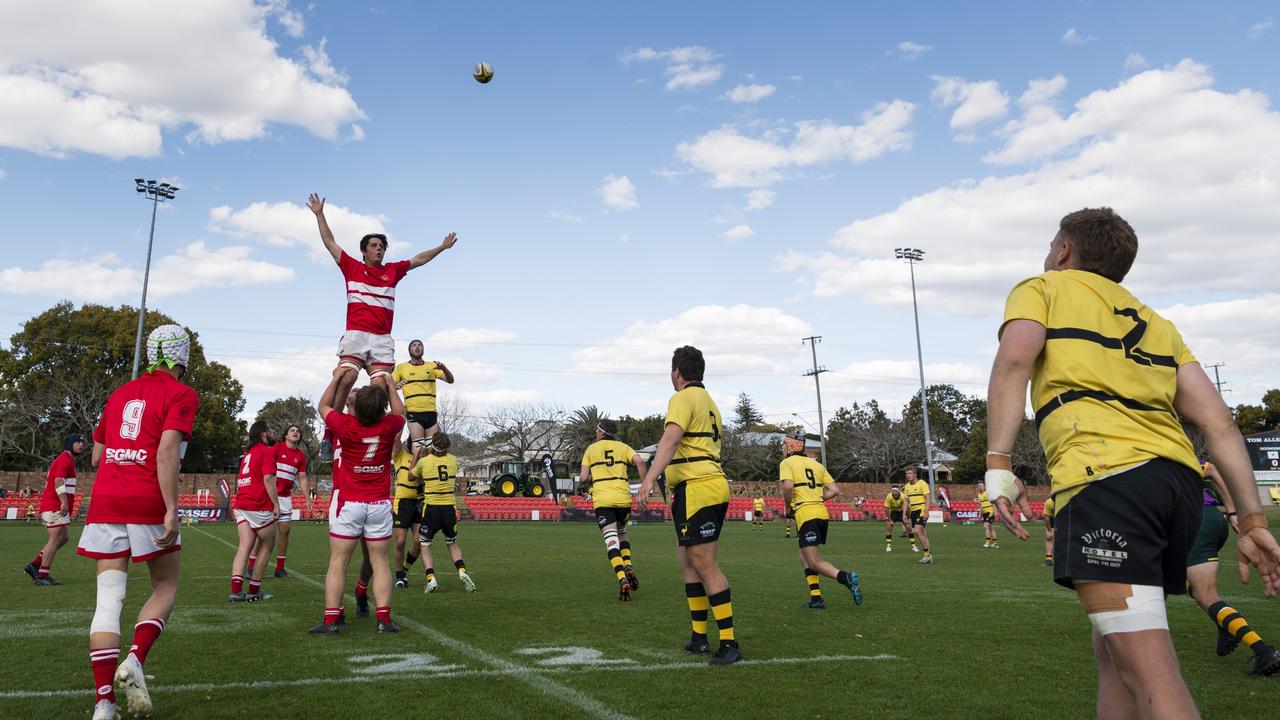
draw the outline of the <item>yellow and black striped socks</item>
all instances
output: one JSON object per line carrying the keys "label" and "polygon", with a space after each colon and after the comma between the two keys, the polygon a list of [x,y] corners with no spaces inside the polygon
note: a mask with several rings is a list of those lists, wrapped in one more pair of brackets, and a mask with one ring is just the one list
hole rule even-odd
{"label": "yellow and black striped socks", "polygon": [[913,534],[910,538],[910,543],[912,548],[916,548],[917,546],[917,540],[916,538]]}
{"label": "yellow and black striped socks", "polygon": [[891,548],[892,546],[892,533],[887,533],[885,537],[885,546]]}
{"label": "yellow and black striped socks", "polygon": [[624,569],[624,563],[618,548],[610,548],[607,552],[609,561],[618,581],[623,580],[625,576]]}
{"label": "yellow and black striped socks", "polygon": [[1250,648],[1255,655],[1271,654],[1272,650],[1271,646],[1264,642],[1256,631],[1252,630],[1243,615],[1220,599],[1206,610],[1219,627]]}
{"label": "yellow and black striped socks", "polygon": [[822,596],[820,588],[820,577],[818,573],[809,567],[804,569],[811,599],[821,599]]}
{"label": "yellow and black striped socks", "polygon": [[434,579],[435,575],[434,567],[428,566],[424,568],[425,577],[428,582]]}
{"label": "yellow and black striped socks", "polygon": [[621,540],[619,546],[619,550],[623,565],[628,567],[633,565],[632,560],[631,547],[629,541],[625,540]]}
{"label": "yellow and black striped socks", "polygon": [[692,626],[692,632],[696,635],[706,636],[707,632],[709,601],[702,583],[686,583],[685,586],[688,606],[690,611]]}
{"label": "yellow and black striped socks", "polygon": [[735,641],[733,622],[733,613],[729,587],[709,597],[708,600],[712,614],[716,621],[718,629],[718,639],[722,643]]}
{"label": "yellow and black striped socks", "polygon": [[461,559],[459,559],[454,562],[455,567],[460,574],[466,572],[465,562]]}

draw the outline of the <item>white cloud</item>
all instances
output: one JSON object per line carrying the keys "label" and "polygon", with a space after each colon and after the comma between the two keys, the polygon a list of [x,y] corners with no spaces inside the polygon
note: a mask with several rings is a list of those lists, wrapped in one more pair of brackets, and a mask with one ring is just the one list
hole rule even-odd
{"label": "white cloud", "polygon": [[[302,396],[318,400],[321,392],[329,382],[337,361],[336,354],[337,336],[331,346],[306,348],[284,347],[272,351],[269,357],[218,352],[206,348],[206,356],[229,367],[234,377],[243,385],[246,395],[255,395],[268,399],[291,396]],[[252,413],[256,413],[257,408],[247,408]]]}
{"label": "white cloud", "polygon": [[459,398],[464,401],[474,414],[479,414],[489,410],[518,405],[537,402],[543,399],[543,394],[540,390],[529,389],[495,388],[481,391],[459,391]]}
{"label": "white cloud", "polygon": [[898,42],[897,49],[899,57],[909,61],[914,60],[933,49],[933,47],[909,41]]}
{"label": "white cloud", "polygon": [[957,107],[950,118],[950,127],[958,133],[957,139],[972,139],[971,133],[976,126],[1001,117],[1008,111],[1009,97],[1000,90],[998,83],[994,81],[969,82],[959,77],[941,76],[932,76],[935,85],[931,93],[931,100],[942,107]]}
{"label": "white cloud", "polygon": [[365,139],[365,132],[361,125],[353,124],[350,127],[351,134],[348,138],[349,141],[361,141]]}
{"label": "white cloud", "polygon": [[301,14],[289,8],[288,0],[267,0],[265,8],[285,30],[290,37],[301,38],[305,33],[305,23]]}
{"label": "white cloud", "polygon": [[807,365],[806,354],[799,340],[812,332],[809,324],[776,308],[741,304],[732,306],[706,305],[693,307],[674,317],[653,322],[638,321],[628,326],[622,335],[604,344],[574,351],[574,371],[585,373],[621,373],[648,376],[663,382],[669,376],[671,355],[676,346],[693,345],[702,349],[707,362],[708,384],[714,387],[719,377],[734,374],[797,372]]}
{"label": "white cloud", "polygon": [[311,73],[324,83],[334,86],[344,86],[348,81],[348,76],[336,70],[326,51],[327,38],[322,38],[318,46],[308,45],[302,46],[301,51],[308,64]]}
{"label": "white cloud", "polygon": [[1157,311],[1177,326],[1188,346],[1203,364],[1225,361],[1224,379],[1230,378],[1234,402],[1249,402],[1276,386],[1273,360],[1276,346],[1280,346],[1280,314],[1273,312],[1280,295],[1265,292],[1255,297],[1195,304],[1179,303]]}
{"label": "white cloud", "polygon": [[578,224],[584,223],[584,219],[577,215],[556,210],[548,212],[547,216],[551,219],[563,221]]}
{"label": "white cloud", "polygon": [[1124,63],[1124,68],[1128,70],[1137,69],[1141,69],[1149,67],[1149,63],[1143,54],[1135,52],[1128,54]]}
{"label": "white cloud", "polygon": [[651,172],[667,181],[671,185],[675,185],[679,182],[678,178],[684,175],[690,174],[693,170],[685,170],[679,171],[664,167],[663,168],[652,170]]}
{"label": "white cloud", "polygon": [[753,103],[772,95],[776,90],[776,86],[769,84],[740,84],[725,94],[725,98],[736,103]]}
{"label": "white cloud", "polygon": [[804,79],[802,75],[796,74],[785,77],[788,81],[797,82],[801,81]]}
{"label": "white cloud", "polygon": [[[305,206],[287,202],[268,203],[260,201],[239,210],[226,206],[211,208],[209,218],[209,227],[211,231],[239,239],[252,239],[270,245],[288,247],[302,245],[308,248],[310,257],[317,262],[333,262],[320,239],[314,214]],[[326,203],[325,215],[338,243],[353,257],[359,257],[359,239],[367,233],[383,233],[389,236],[388,257],[403,247],[386,229],[388,220],[385,216],[361,214],[342,206]]]}
{"label": "white cloud", "polygon": [[722,235],[723,238],[730,241],[738,241],[752,236],[756,233],[748,224],[738,224],[724,232]]}
{"label": "white cloud", "polygon": [[481,345],[506,343],[516,338],[516,333],[504,330],[489,328],[469,328],[464,327],[438,331],[433,333],[424,340],[425,345],[431,347],[438,345],[459,349]]}
{"label": "white cloud", "polygon": [[1269,30],[1274,26],[1274,21],[1272,17],[1268,16],[1252,25],[1248,33],[1248,37],[1252,39],[1259,39]]}
{"label": "white cloud", "polygon": [[[365,116],[348,91],[316,75],[313,68],[277,54],[278,47],[266,30],[267,17],[293,18],[283,4],[256,5],[250,0],[220,0],[184,5],[180,13],[161,2],[103,3],[90,0],[69,0],[61,3],[6,3],[0,6],[0,122],[0,145],[60,157],[80,151],[115,158],[160,155],[163,131],[191,127],[187,140],[210,143],[261,138],[271,124],[297,125],[322,138],[337,140],[339,128]],[[300,28],[290,20],[281,20],[288,32]]]}
{"label": "white cloud", "polygon": [[1272,240],[1280,221],[1280,142],[1280,114],[1268,107],[1265,95],[1248,89],[1231,92],[1215,91],[1207,68],[1188,59],[1171,68],[1147,71],[1080,99],[1066,118],[1044,105],[1027,109],[1028,117],[987,160],[993,164],[1038,163],[1026,172],[961,181],[905,200],[889,211],[855,221],[835,232],[830,253],[790,252],[781,257],[783,266],[798,272],[807,292],[823,297],[856,294],[873,303],[910,304],[906,269],[891,258],[892,247],[915,246],[945,227],[941,239],[924,244],[930,255],[917,273],[922,307],[927,312],[998,314],[1007,290],[1019,279],[1036,273],[1061,216],[1080,207],[1111,206],[1138,231],[1142,249],[1127,284],[1139,294],[1185,288],[1198,292],[1240,292],[1240,288],[1273,286],[1271,269],[1280,263],[1280,247]]}
{"label": "white cloud", "polygon": [[725,126],[677,146],[677,156],[695,168],[712,175],[712,185],[718,187],[762,187],[787,179],[791,169],[839,161],[861,163],[889,152],[910,148],[911,134],[908,128],[915,106],[903,100],[895,100],[889,103],[880,103],[862,115],[860,125],[839,125],[829,120],[798,122],[788,145],[786,129],[769,130],[759,137],[745,136],[732,126]]}
{"label": "white cloud", "polygon": [[606,207],[616,210],[631,210],[639,207],[636,197],[636,188],[627,176],[617,176],[610,174],[604,180],[603,184],[595,192]]}
{"label": "white cloud", "polygon": [[1085,35],[1077,31],[1075,27],[1069,27],[1065,32],[1061,38],[1061,43],[1069,45],[1080,45],[1090,43],[1096,40],[1092,35]]}
{"label": "white cloud", "polygon": [[775,191],[766,189],[758,189],[747,192],[744,197],[746,201],[745,209],[749,211],[760,210],[764,209],[772,205],[776,198],[777,193]]}
{"label": "white cloud", "polygon": [[[295,278],[293,268],[251,259],[252,248],[245,246],[228,246],[211,250],[202,242],[195,242],[157,260],[152,269],[148,293],[152,298],[185,294],[202,288],[285,283]],[[47,296],[94,302],[107,302],[119,299],[130,300],[141,293],[143,269],[123,264],[115,254],[105,254],[83,260],[54,259],[45,261],[39,269],[29,270],[16,266],[0,270],[0,288],[9,293]]]}
{"label": "white cloud", "polygon": [[1051,78],[1032,79],[1028,84],[1028,89],[1018,98],[1018,104],[1024,108],[1044,104],[1057,97],[1068,84],[1065,76],[1058,74]]}
{"label": "white cloud", "polygon": [[[834,368],[822,377],[823,394],[838,408],[854,401],[863,402],[875,399],[886,412],[895,417],[900,417],[902,409],[912,397],[918,395],[919,371],[916,359],[904,360],[880,359],[854,362],[840,368]],[[964,394],[984,396],[991,364],[949,362],[945,363],[927,363],[924,368],[926,384],[953,384]]]}
{"label": "white cloud", "polygon": [[709,49],[701,46],[687,46],[667,49],[661,51],[646,47],[624,51],[620,57],[624,65],[654,61],[662,62],[666,65],[665,72],[669,78],[665,86],[667,90],[694,89],[715,83],[722,77],[724,66],[711,63],[719,56]]}

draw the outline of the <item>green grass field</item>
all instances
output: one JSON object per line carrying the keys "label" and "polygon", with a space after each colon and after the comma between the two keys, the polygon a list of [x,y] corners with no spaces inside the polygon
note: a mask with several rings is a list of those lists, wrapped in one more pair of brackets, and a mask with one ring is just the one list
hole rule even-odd
{"label": "green grass field", "polygon": [[[274,600],[252,604],[226,603],[234,529],[229,523],[183,529],[183,580],[174,616],[147,663],[157,718],[322,717],[493,717],[633,718],[828,717],[1084,718],[1092,716],[1095,680],[1087,621],[1071,593],[1052,584],[1036,527],[1032,542],[1018,543],[1002,532],[1002,550],[983,550],[980,526],[930,527],[937,563],[921,567],[904,539],[885,555],[881,524],[832,524],[826,557],[861,574],[867,602],[855,608],[846,590],[824,579],[827,611],[804,610],[807,592],[795,544],[776,522],[761,533],[738,521],[726,527],[720,561],[732,584],[737,632],[746,662],[715,669],[681,651],[690,628],[669,525],[641,525],[630,530],[642,588],[628,605],[619,603],[597,529],[590,523],[466,523],[459,539],[479,592],[466,594],[450,568],[441,570],[441,591],[424,596],[421,574],[394,596],[393,615],[404,632],[377,636],[372,621],[351,619],[348,631],[334,638],[305,633],[322,616],[321,580],[327,556],[326,528],[309,523],[295,527],[289,559],[292,578],[264,582]],[[44,540],[43,528],[0,525],[4,601],[0,614],[0,718],[88,717],[92,707],[86,637],[94,603],[93,564],[74,555],[79,525],[53,567],[61,587],[34,587],[20,569]],[[1185,596],[1170,600],[1170,619],[1185,675],[1206,718],[1249,717],[1280,697],[1280,679],[1245,678],[1246,649],[1224,659],[1214,656],[1215,631],[1207,617]],[[1221,566],[1221,591],[1267,639],[1280,638],[1280,602],[1263,600],[1258,585],[1240,586],[1233,563]],[[145,568],[133,567],[123,621],[130,627],[148,590]],[[445,567],[443,543],[436,542],[437,563]]]}

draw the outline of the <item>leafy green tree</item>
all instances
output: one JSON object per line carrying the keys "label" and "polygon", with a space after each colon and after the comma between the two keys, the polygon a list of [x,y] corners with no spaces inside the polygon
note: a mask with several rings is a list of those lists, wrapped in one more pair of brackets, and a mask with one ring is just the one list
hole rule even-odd
{"label": "leafy green tree", "polygon": [[665,416],[660,413],[639,418],[625,415],[617,419],[618,427],[617,439],[637,450],[658,442],[664,430],[665,424]]}
{"label": "leafy green tree", "polygon": [[[138,310],[127,306],[113,307],[89,304],[78,308],[65,301],[28,320],[10,339],[9,347],[0,354],[0,468],[25,469],[45,463],[60,450],[63,436],[72,431],[89,434],[97,422],[108,395],[130,378]],[[197,332],[191,331],[192,345],[188,371],[183,380],[200,394],[201,404],[182,468],[188,472],[217,471],[233,466],[239,456],[245,433],[244,423],[236,418],[244,408],[243,389],[223,364],[207,362]],[[144,331],[175,320],[154,310],[146,314]]]}
{"label": "leafy green tree", "polygon": [[307,457],[307,471],[310,475],[316,466],[320,442],[318,431],[319,418],[315,403],[310,398],[294,396],[274,399],[264,404],[257,414],[256,419],[266,421],[278,440],[283,441],[285,432],[290,425],[298,425],[301,431],[300,448]]}
{"label": "leafy green tree", "polygon": [[748,394],[744,392],[739,394],[737,403],[734,409],[734,427],[740,430],[754,429],[764,423],[764,417]]}
{"label": "leafy green tree", "polygon": [[1245,404],[1237,405],[1234,411],[1235,421],[1242,434],[1252,434],[1274,430],[1280,427],[1280,389],[1273,389],[1268,391],[1263,395],[1261,405],[1251,405]]}
{"label": "leafy green tree", "polygon": [[582,407],[570,413],[563,429],[564,440],[568,447],[568,457],[572,459],[580,459],[588,446],[595,442],[595,431],[601,419],[605,417],[597,407],[592,405]]}

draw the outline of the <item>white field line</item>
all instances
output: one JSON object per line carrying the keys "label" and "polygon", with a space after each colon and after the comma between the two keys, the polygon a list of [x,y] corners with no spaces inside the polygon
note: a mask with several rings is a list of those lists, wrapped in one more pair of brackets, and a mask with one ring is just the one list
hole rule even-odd
{"label": "white field line", "polygon": [[[615,666],[592,666],[500,669],[441,671],[429,670],[422,673],[390,673],[377,676],[359,675],[343,678],[311,678],[214,684],[205,683],[160,685],[150,689],[152,693],[211,692],[230,690],[252,690],[291,687],[331,685],[408,680],[489,677],[519,677],[526,674],[536,674],[542,679],[541,675],[616,671]],[[870,661],[898,660],[897,656],[881,654],[864,656],[844,655],[830,655],[798,658],[778,658],[739,661],[738,666],[760,666],[802,664],[817,662]],[[0,699],[20,699],[78,697],[88,697],[94,693],[89,689],[0,691]],[[684,669],[701,669],[711,667],[704,661],[677,662],[627,666],[626,671],[666,671]]]}
{"label": "white field line", "polygon": [[[504,672],[544,694],[561,700],[594,717],[604,720],[631,720],[628,716],[614,710],[598,700],[571,687],[558,683],[528,667],[520,665],[482,650],[462,641],[455,639],[401,614],[398,618],[399,624],[412,631],[466,656]],[[233,549],[237,548],[227,541],[197,527],[192,527],[196,531]],[[294,577],[323,590],[323,584],[303,574],[291,573]]]}

